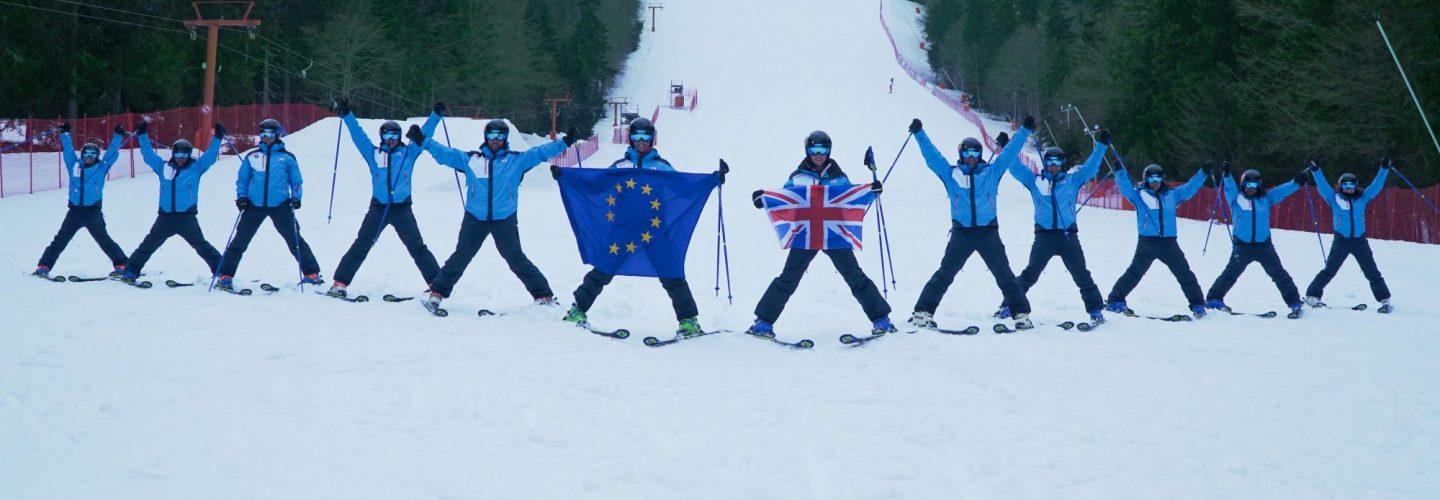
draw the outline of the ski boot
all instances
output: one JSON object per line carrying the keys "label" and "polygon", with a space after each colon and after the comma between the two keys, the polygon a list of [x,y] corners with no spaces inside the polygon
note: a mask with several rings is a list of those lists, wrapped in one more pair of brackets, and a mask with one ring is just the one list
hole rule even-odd
{"label": "ski boot", "polygon": [[562,319],[564,321],[569,322],[582,327],[588,327],[588,318],[586,312],[579,309],[578,306],[572,304],[570,308]]}
{"label": "ski boot", "polygon": [[1390,301],[1390,299],[1385,299],[1380,301],[1381,305],[1377,310],[1378,313],[1385,314],[1390,314],[1393,310],[1393,306]]}
{"label": "ski boot", "polygon": [[1034,328],[1033,322],[1029,318],[1028,313],[1021,313],[1012,316],[1016,323],[1014,328],[1018,331],[1029,330]]}
{"label": "ski boot", "polygon": [[[138,279],[138,274],[130,271],[126,271],[118,278],[121,282],[132,285],[135,285]],[[228,288],[228,283],[229,281],[227,276],[226,282]]]}
{"label": "ski boot", "polygon": [[305,285],[321,285],[325,283],[325,280],[317,273],[306,274],[300,281],[300,284]]}
{"label": "ski boot", "polygon": [[50,268],[45,266],[37,266],[36,270],[31,275],[46,279],[50,279]]}
{"label": "ski boot", "polygon": [[897,331],[896,327],[891,322],[887,316],[874,320],[872,323],[872,327],[871,334],[875,336],[881,336],[889,333],[893,333]]}
{"label": "ski boot", "polygon": [[338,298],[347,298],[347,284],[337,281],[335,281],[330,289],[325,294],[325,295]]}
{"label": "ski boot", "polygon": [[1209,299],[1204,303],[1203,308],[1208,309],[1217,310],[1229,313],[1232,311],[1230,307],[1224,303],[1222,299]]}
{"label": "ski boot", "polygon": [[1111,312],[1123,314],[1130,310],[1124,301],[1109,301],[1104,307],[1104,309]]}
{"label": "ski boot", "polygon": [[745,333],[750,335],[771,338],[775,337],[774,329],[772,324],[762,319],[756,318],[751,327],[747,329]]}
{"label": "ski boot", "polygon": [[1329,306],[1321,301],[1320,297],[1308,296],[1303,299],[1303,301],[1306,305],[1312,308],[1326,308]]}
{"label": "ski boot", "polygon": [[119,279],[124,275],[126,267],[125,265],[116,265],[112,271],[108,274],[108,278],[113,279]]}
{"label": "ski boot", "polygon": [[693,317],[680,320],[675,334],[679,337],[690,337],[702,335],[705,333],[703,329],[698,322],[698,317]]}
{"label": "ski boot", "polygon": [[1192,305],[1190,308],[1194,319],[1198,319],[1203,318],[1206,314],[1206,306],[1202,304],[1197,305]]}
{"label": "ski boot", "polygon": [[[214,287],[221,290],[230,291],[234,291],[233,282],[233,277],[228,275],[222,275],[215,283]],[[125,281],[128,277],[133,284],[134,278],[127,272],[125,277],[121,277],[121,281]]]}
{"label": "ski boot", "polygon": [[919,329],[926,329],[933,330],[938,328],[938,324],[934,321],[932,313],[920,311],[915,311],[907,322],[909,325]]}
{"label": "ski boot", "polygon": [[1008,319],[1014,317],[1010,308],[1007,306],[1002,305],[993,315],[994,318],[999,319]]}
{"label": "ski boot", "polygon": [[440,293],[431,291],[420,302],[423,307],[434,315],[443,317],[448,316],[448,312],[441,308],[440,305],[444,298]]}
{"label": "ski boot", "polygon": [[1287,315],[1287,318],[1292,319],[1296,319],[1300,318],[1303,314],[1303,309],[1304,303],[1299,302],[1289,305],[1290,311]]}
{"label": "ski boot", "polygon": [[545,296],[539,297],[534,298],[533,305],[549,306],[556,306],[560,305],[559,301],[552,295]]}

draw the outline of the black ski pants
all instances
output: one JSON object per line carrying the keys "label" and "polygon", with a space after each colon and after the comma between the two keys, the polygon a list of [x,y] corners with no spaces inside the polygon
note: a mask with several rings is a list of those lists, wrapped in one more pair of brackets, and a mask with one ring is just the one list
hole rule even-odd
{"label": "black ski pants", "polygon": [[1224,300],[1224,297],[1251,263],[1258,262],[1277,287],[1286,305],[1298,304],[1300,300],[1298,289],[1293,279],[1284,268],[1272,242],[1248,243],[1234,240],[1232,254],[1225,268],[1210,288],[1206,295],[1207,300]]}
{"label": "black ski pants", "polygon": [[340,261],[333,279],[338,283],[349,284],[379,237],[385,226],[393,227],[396,234],[405,246],[420,272],[425,283],[429,286],[439,274],[440,267],[436,259],[424,242],[410,202],[385,205],[373,199],[359,229],[355,240]]}
{"label": "black ski pants", "polygon": [[998,227],[983,227],[967,228],[952,220],[952,229],[940,266],[923,288],[914,310],[933,314],[964,264],[972,254],[978,253],[992,274],[1003,296],[1004,303],[1015,314],[1027,314],[1032,311],[1022,286],[1010,267],[1003,243],[999,237]]}
{"label": "black ski pants", "polygon": [[1018,277],[1023,290],[1027,293],[1036,282],[1052,258],[1059,256],[1079,290],[1085,310],[1094,311],[1103,307],[1102,297],[1097,285],[1087,267],[1085,257],[1077,233],[1060,230],[1037,230],[1027,266]]}
{"label": "black ski pants", "polygon": [[1391,294],[1376,264],[1367,237],[1351,238],[1337,236],[1333,239],[1331,248],[1324,267],[1314,278],[1307,288],[1306,295],[1321,298],[1325,288],[1334,277],[1336,273],[1346,260],[1353,255],[1369,283],[1373,295],[1378,301],[1389,300]]}
{"label": "black ski pants", "polygon": [[1183,253],[1174,237],[1142,237],[1138,239],[1135,254],[1130,265],[1114,285],[1107,299],[1111,302],[1124,302],[1129,293],[1135,288],[1153,263],[1158,260],[1165,264],[1176,278],[1190,307],[1203,306],[1204,300],[1200,286]]}
{"label": "black ski pants", "polygon": [[120,246],[109,236],[101,207],[97,206],[87,207],[70,206],[59,230],[52,241],[44,250],[37,265],[52,268],[75,234],[82,228],[87,230],[115,267],[127,264],[127,257]]}
{"label": "black ski pants", "polygon": [[179,236],[187,242],[206,263],[212,274],[216,272],[222,258],[220,252],[204,238],[196,213],[169,213],[161,212],[157,217],[148,233],[130,257],[127,271],[138,276],[152,255],[172,236]]}
{"label": "black ski pants", "polygon": [[[683,276],[676,278],[659,278],[660,283],[670,297],[677,320],[681,320],[698,317],[698,307],[686,280]],[[575,290],[574,295],[576,306],[582,311],[588,311],[604,288],[616,276],[593,269],[584,276],[582,284]]]}
{"label": "black ski pants", "polygon": [[509,268],[522,282],[533,298],[554,296],[545,277],[523,252],[518,231],[517,215],[494,221],[482,221],[467,212],[464,217],[455,251],[447,260],[431,286],[431,291],[448,297],[487,237],[494,236],[497,251],[507,263]]}
{"label": "black ski pants", "polygon": [[[781,274],[773,280],[763,295],[754,312],[758,318],[772,324],[777,321],[789,299],[796,290],[809,265],[821,251],[792,248],[789,252]],[[886,317],[890,314],[891,308],[871,279],[865,275],[851,249],[823,250],[848,286],[851,293],[860,304],[867,317],[872,321]]]}
{"label": "black ski pants", "polygon": [[299,234],[299,228],[294,216],[294,211],[287,203],[276,207],[252,207],[242,212],[232,241],[225,250],[220,276],[233,276],[237,270],[245,251],[264,220],[269,219],[286,244],[288,251],[299,260],[302,273],[307,275],[320,273],[320,267],[309,245]]}

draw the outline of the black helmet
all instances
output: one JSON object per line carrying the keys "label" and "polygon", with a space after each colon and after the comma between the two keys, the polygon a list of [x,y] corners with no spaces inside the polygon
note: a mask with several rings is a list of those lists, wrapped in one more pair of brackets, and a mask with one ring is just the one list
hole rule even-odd
{"label": "black helmet", "polygon": [[171,147],[172,156],[176,153],[182,153],[193,154],[193,145],[187,140],[181,139],[174,142]]}
{"label": "black helmet", "polygon": [[280,122],[274,119],[266,119],[259,123],[258,129],[262,132],[268,130],[272,131],[276,134],[277,138],[284,135],[284,130]]}
{"label": "black helmet", "polygon": [[484,132],[487,134],[493,131],[500,131],[508,136],[510,129],[507,123],[501,119],[492,119],[485,125]]}
{"label": "black helmet", "polygon": [[98,157],[100,153],[100,149],[99,145],[93,142],[87,142],[81,147],[82,157],[87,152],[93,152],[94,156]]}
{"label": "black helmet", "polygon": [[1143,177],[1149,177],[1153,175],[1164,176],[1164,170],[1160,165],[1152,163],[1146,166],[1143,171]]}
{"label": "black helmet", "polygon": [[627,135],[627,142],[632,142],[634,141],[629,141],[628,136],[638,133],[645,133],[651,135],[652,139],[652,143],[657,132],[653,123],[649,119],[641,117],[643,118],[636,118],[630,122]]}
{"label": "black helmet", "polygon": [[1337,186],[1347,183],[1351,183],[1356,184],[1358,191],[1358,178],[1355,174],[1351,173],[1343,173],[1337,180]]}
{"label": "black helmet", "polygon": [[1241,183],[1244,184],[1245,182],[1252,181],[1259,183],[1262,181],[1262,177],[1260,173],[1256,170],[1252,169],[1248,169],[1242,173],[1241,178]]}
{"label": "black helmet", "polygon": [[380,128],[380,132],[382,135],[388,132],[399,134],[402,130],[400,125],[394,121],[387,121],[382,124]]}
{"label": "black helmet", "polygon": [[978,139],[972,137],[968,137],[962,141],[958,149],[960,151],[964,151],[968,150],[973,151],[983,151],[983,147],[981,143]]}
{"label": "black helmet", "polygon": [[805,140],[804,144],[807,154],[810,147],[819,145],[828,148],[833,148],[832,138],[824,131],[816,130],[808,134]]}
{"label": "black helmet", "polygon": [[1059,158],[1063,162],[1066,157],[1066,153],[1059,147],[1052,146],[1045,149],[1042,159],[1047,160],[1053,158]]}

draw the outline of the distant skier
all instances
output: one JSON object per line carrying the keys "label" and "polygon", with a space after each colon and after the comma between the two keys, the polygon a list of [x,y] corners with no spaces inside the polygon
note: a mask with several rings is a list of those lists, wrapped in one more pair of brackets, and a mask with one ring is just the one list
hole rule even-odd
{"label": "distant skier", "polygon": [[[797,246],[790,249],[781,274],[771,282],[754,310],[756,318],[748,334],[773,337],[775,324],[797,287],[807,268],[821,250],[802,249]],[[823,250],[848,286],[850,292],[860,304],[872,325],[871,335],[881,335],[897,331],[889,317],[891,308],[872,280],[865,275],[851,248]],[[790,175],[784,187],[822,185],[848,185],[853,184],[830,156],[833,144],[831,138],[824,131],[813,131],[806,137],[804,144],[807,156]],[[751,197],[756,208],[763,208],[763,190],[756,190]],[[873,192],[879,194],[884,189],[880,182],[876,181],[872,183]]]}
{"label": "distant skier", "polygon": [[1381,159],[1379,171],[1369,186],[1362,191],[1358,187],[1358,179],[1354,173],[1345,173],[1341,175],[1335,188],[1331,188],[1317,163],[1311,162],[1306,171],[1313,177],[1322,198],[1331,207],[1334,238],[1324,267],[1314,278],[1307,288],[1305,302],[1312,307],[1326,307],[1321,298],[1326,287],[1346,260],[1353,255],[1369,283],[1373,296],[1382,304],[1377,312],[1386,313],[1392,312],[1391,294],[1376,264],[1367,238],[1365,213],[1369,203],[1380,194],[1393,164],[1388,157]]}
{"label": "distant skier", "polygon": [[1224,162],[1218,168],[1217,174],[1223,178],[1223,188],[1229,204],[1233,226],[1232,236],[1233,242],[1232,254],[1225,268],[1207,292],[1205,308],[1230,312],[1230,307],[1225,304],[1224,298],[1249,264],[1258,262],[1276,285],[1283,299],[1291,311],[1291,318],[1301,315],[1301,299],[1294,281],[1284,268],[1270,237],[1270,209],[1298,190],[1303,182],[1308,180],[1308,174],[1303,172],[1292,181],[1267,189],[1258,170],[1247,170],[1242,174],[1239,187],[1231,176],[1229,162]]}
{"label": "distant skier", "polygon": [[[327,295],[343,298],[347,297],[347,288],[385,227],[391,225],[413,259],[427,287],[435,280],[440,270],[438,262],[425,244],[412,208],[412,187],[414,164],[424,150],[420,143],[402,144],[402,128],[395,121],[385,121],[380,128],[380,146],[376,146],[365,133],[350,110],[347,99],[339,99],[337,108],[350,132],[353,141],[369,169],[372,182],[372,198],[355,240],[341,259],[335,272],[332,285]],[[446,110],[444,103],[437,103],[421,130],[424,135],[431,135]]]}
{"label": "distant skier", "polygon": [[57,233],[50,244],[45,248],[33,274],[40,277],[49,279],[49,272],[76,233],[84,227],[112,262],[113,269],[109,277],[118,278],[124,271],[128,262],[124,252],[108,233],[102,210],[102,200],[108,171],[118,159],[120,146],[125,141],[125,129],[117,124],[110,143],[102,156],[99,145],[88,142],[82,146],[80,157],[76,157],[69,123],[64,123],[59,126],[62,157],[69,180],[68,210]]}
{"label": "distant skier", "polygon": [[419,126],[412,125],[406,133],[412,144],[422,144],[438,163],[463,173],[466,178],[466,213],[463,219],[455,251],[447,260],[431,286],[423,305],[432,311],[437,310],[442,300],[448,297],[487,237],[493,234],[498,252],[506,261],[510,269],[522,282],[536,303],[545,305],[558,304],[544,275],[525,255],[520,243],[517,217],[519,185],[527,172],[547,159],[561,154],[578,139],[578,131],[572,126],[561,139],[519,153],[509,150],[509,127],[504,120],[495,119],[488,122],[484,129],[484,141],[478,150],[468,151],[447,147],[428,138]]}
{"label": "distant skier", "polygon": [[1140,186],[1133,184],[1123,164],[1116,171],[1116,185],[1120,192],[1135,208],[1139,236],[1135,254],[1129,266],[1112,288],[1107,299],[1106,310],[1123,314],[1129,310],[1125,301],[1128,295],[1138,284],[1155,260],[1159,260],[1168,267],[1177,280],[1193,314],[1197,318],[1205,316],[1204,300],[1198,281],[1177,241],[1176,224],[1176,212],[1178,205],[1192,198],[1204,184],[1206,173],[1204,168],[1198,169],[1187,183],[1177,188],[1170,188],[1165,181],[1165,172],[1157,163],[1144,167]]}
{"label": "distant skier", "polygon": [[1031,309],[1023,287],[1011,269],[999,232],[996,205],[998,185],[1011,163],[1019,162],[1019,156],[1035,126],[1033,117],[1026,117],[1021,128],[1003,149],[993,164],[983,161],[981,142],[974,138],[965,138],[959,146],[959,159],[953,166],[930,140],[918,119],[912,120],[909,129],[916,139],[928,168],[939,177],[946,189],[952,226],[942,261],[922,290],[909,323],[918,328],[934,329],[938,326],[932,317],[957,274],[972,254],[979,253],[994,278],[1004,297],[1004,313],[1013,313],[1016,331],[1034,328],[1029,316]]}
{"label": "distant skier", "polygon": [[[634,168],[671,172],[675,171],[674,167],[653,148],[657,132],[651,121],[645,118],[635,118],[628,127],[628,146],[623,157],[610,164],[609,169]],[[685,276],[674,278],[658,278],[670,298],[678,323],[677,334],[684,336],[694,336],[705,332],[698,322],[698,308]],[[574,291],[575,302],[569,310],[563,320],[583,326],[588,326],[587,313],[604,288],[616,277],[593,268],[584,276],[582,284]],[[561,173],[561,167],[552,165],[552,173],[557,179]]]}
{"label": "distant skier", "polygon": [[151,255],[169,238],[178,235],[188,243],[205,262],[213,277],[217,272],[221,257],[220,252],[205,239],[198,221],[198,193],[201,177],[216,163],[226,131],[222,124],[215,124],[212,139],[203,154],[196,159],[192,144],[186,139],[176,140],[171,148],[171,160],[165,161],[156,154],[148,135],[148,122],[142,121],[134,127],[144,162],[156,173],[159,183],[158,214],[151,228],[129,259],[130,263],[121,280],[133,284],[138,278]]}
{"label": "distant skier", "polygon": [[[1048,147],[1042,155],[1043,168],[1038,179],[1021,161],[1010,162],[1009,169],[1014,178],[1030,191],[1034,205],[1035,237],[1028,264],[1018,278],[1026,294],[1037,281],[1051,259],[1059,255],[1079,290],[1083,305],[1093,323],[1104,322],[1102,296],[1087,267],[1085,257],[1078,237],[1077,214],[1077,198],[1082,188],[1098,171],[1111,141],[1109,130],[1100,130],[1091,154],[1077,170],[1065,172],[1066,153],[1060,147]],[[1006,308],[1002,305],[999,316],[1005,316]]]}
{"label": "distant skier", "polygon": [[303,180],[297,159],[286,147],[281,138],[285,133],[278,120],[266,119],[260,123],[258,129],[260,140],[255,149],[242,155],[236,186],[236,206],[242,212],[232,241],[225,251],[217,287],[224,289],[233,289],[233,276],[260,224],[268,218],[285,243],[289,252],[298,260],[303,276],[301,284],[321,285],[325,281],[319,276],[320,267],[308,244],[300,235],[295,213],[301,206]]}

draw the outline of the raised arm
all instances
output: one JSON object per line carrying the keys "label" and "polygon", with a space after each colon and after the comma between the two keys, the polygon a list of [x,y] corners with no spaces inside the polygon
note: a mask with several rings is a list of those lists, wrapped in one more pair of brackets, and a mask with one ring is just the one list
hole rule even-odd
{"label": "raised arm", "polygon": [[1324,201],[1328,204],[1333,204],[1335,194],[1332,187],[1328,183],[1321,169],[1316,166],[1311,170],[1311,174],[1314,179],[1317,190]]}
{"label": "raised arm", "polygon": [[1095,142],[1092,153],[1072,177],[1078,179],[1074,182],[1087,182],[1093,178],[1098,172],[1106,154],[1109,148],[1108,145],[1102,142]]}
{"label": "raised arm", "polygon": [[993,164],[1008,169],[1011,162],[1016,163],[1020,163],[1019,156],[1026,146],[1028,142],[1028,138],[1032,131],[1029,127],[1022,126],[1011,138],[1009,142],[996,158]]}
{"label": "raised arm", "polygon": [[376,146],[364,131],[356,119],[353,113],[348,113],[342,119],[350,133],[351,138],[353,143],[372,172],[378,168],[374,160]]}
{"label": "raised arm", "polygon": [[426,139],[423,144],[424,150],[430,153],[440,165],[448,167],[464,173],[469,173],[468,163],[469,161],[469,154],[461,150],[445,146],[437,142],[433,139]]}
{"label": "raised arm", "polygon": [[1199,168],[1187,183],[1176,189],[1177,203],[1182,203],[1197,194],[1204,183],[1206,178],[1206,173],[1204,168]]}
{"label": "raised arm", "polygon": [[112,139],[100,161],[101,173],[106,173],[114,164],[118,160],[120,147],[125,140],[125,136],[121,128],[117,125],[115,133],[112,135]]}
{"label": "raised arm", "polygon": [[1238,185],[1228,173],[1222,173],[1221,176],[1223,178],[1221,185],[1224,191],[1227,200],[1233,203],[1238,199]]}
{"label": "raised arm", "polygon": [[1382,167],[1373,181],[1365,190],[1361,198],[1366,201],[1372,200],[1380,194],[1384,187],[1388,174],[1391,169],[1387,167]]}
{"label": "raised arm", "polygon": [[62,149],[62,158],[65,164],[67,170],[67,174],[74,175],[72,169],[78,162],[73,146],[73,141],[71,135],[67,129],[60,134],[60,141]]}
{"label": "raised arm", "polygon": [[928,135],[923,129],[918,131],[914,134],[921,153],[925,161],[927,167],[939,177],[944,182],[950,174],[951,166],[949,161],[935,146],[928,136]]}
{"label": "raised arm", "polygon": [[1034,191],[1036,188],[1036,176],[1030,169],[1021,162],[1011,162],[1007,168],[1016,180],[1029,190]]}
{"label": "raised arm", "polygon": [[197,160],[196,166],[201,174],[207,172],[216,162],[222,146],[222,139],[219,137],[212,137],[212,139],[204,152]]}
{"label": "raised arm", "polygon": [[149,138],[148,133],[140,133],[136,135],[138,145],[141,151],[143,161],[158,175],[163,175],[163,168],[165,161],[156,154]]}
{"label": "raised arm", "polygon": [[1133,183],[1128,176],[1127,172],[1123,167],[1116,170],[1116,187],[1120,192],[1121,195],[1137,207],[1143,206],[1142,201],[1139,196],[1138,192]]}
{"label": "raised arm", "polygon": [[1289,196],[1298,191],[1300,187],[1299,183],[1292,180],[1273,188],[1267,193],[1267,199],[1273,204],[1279,203]]}
{"label": "raised arm", "polygon": [[561,138],[541,146],[530,149],[523,153],[518,161],[518,165],[520,172],[527,172],[542,162],[548,159],[559,155],[565,152],[568,146],[563,138]]}

